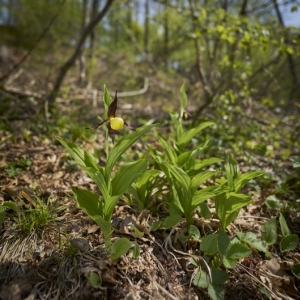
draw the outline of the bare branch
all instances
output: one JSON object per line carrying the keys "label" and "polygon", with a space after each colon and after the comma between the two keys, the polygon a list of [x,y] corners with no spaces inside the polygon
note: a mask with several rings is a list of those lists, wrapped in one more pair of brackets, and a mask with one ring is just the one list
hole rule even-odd
{"label": "bare branch", "polygon": [[105,5],[101,11],[91,20],[83,30],[74,52],[70,58],[65,62],[61,68],[53,89],[47,99],[49,106],[53,106],[57,95],[64,78],[68,71],[73,65],[80,54],[83,46],[88,35],[92,32],[94,28],[103,18],[108,11],[114,0],[107,0],[106,4]]}
{"label": "bare branch", "polygon": [[36,47],[38,46],[41,41],[45,36],[51,27],[61,11],[62,6],[63,6],[66,1],[67,0],[63,0],[60,5],[57,13],[52,18],[49,23],[38,38],[34,45],[33,45],[17,64],[15,64],[9,72],[5,74],[0,78],[0,82],[8,79],[10,75],[14,73],[26,60],[31,54]]}

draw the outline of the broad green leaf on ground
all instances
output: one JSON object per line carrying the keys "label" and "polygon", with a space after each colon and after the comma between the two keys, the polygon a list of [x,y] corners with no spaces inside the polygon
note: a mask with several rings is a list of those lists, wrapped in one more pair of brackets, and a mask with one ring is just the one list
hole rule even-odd
{"label": "broad green leaf on ground", "polygon": [[228,278],[229,277],[226,271],[219,269],[215,269],[211,270],[211,272],[212,280],[213,284],[220,284],[220,285],[224,283],[225,283],[225,282]]}
{"label": "broad green leaf on ground", "polygon": [[219,234],[218,235],[218,248],[221,255],[221,256],[225,255],[230,244],[230,240],[228,236],[224,230],[220,230]]}
{"label": "broad green leaf on ground", "polygon": [[142,136],[148,131],[158,125],[156,124],[152,124],[148,125],[145,125],[139,128],[135,131],[124,136],[115,144],[108,157],[105,169],[105,176],[106,182],[110,182],[110,181],[112,170],[116,162],[127,149],[132,145]]}
{"label": "broad green leaf on ground", "polygon": [[77,164],[81,167],[85,167],[92,168],[95,170],[99,171],[100,167],[95,163],[93,158],[90,153],[82,149],[78,146],[75,144],[65,140],[59,137],[55,137],[65,148],[70,154],[71,156]]}
{"label": "broad green leaf on ground", "polygon": [[0,226],[3,224],[6,216],[5,208],[1,205],[0,206]]}
{"label": "broad green leaf on ground", "polygon": [[235,243],[231,245],[230,246],[226,254],[226,257],[230,259],[240,259],[248,256],[251,254],[251,250],[245,245],[241,243]]}
{"label": "broad green leaf on ground", "polygon": [[75,195],[75,197],[78,207],[82,209],[85,213],[91,217],[95,215],[99,215],[103,217],[103,203],[99,196],[99,195],[87,190],[80,190],[73,187],[72,190]]}
{"label": "broad green leaf on ground", "polygon": [[205,122],[198,125],[198,126],[187,131],[181,136],[177,143],[178,148],[184,151],[185,146],[189,143],[196,134],[207,127],[211,126],[215,124],[214,122]]}
{"label": "broad green leaf on ground", "polygon": [[194,225],[190,225],[188,229],[188,232],[189,236],[195,239],[199,239],[200,237],[200,232],[198,228]]}
{"label": "broad green leaf on ground", "polygon": [[292,272],[296,278],[297,277],[299,280],[300,278],[300,264],[294,264],[292,267]]}
{"label": "broad green leaf on ground", "polygon": [[228,257],[225,255],[226,256],[222,256],[222,261],[225,267],[229,269],[231,269],[235,267],[237,265],[238,261],[237,259],[233,259]]}
{"label": "broad green leaf on ground", "polygon": [[280,199],[277,198],[276,195],[272,195],[268,196],[265,200],[265,202],[268,208],[272,209],[276,209],[280,207],[281,206],[281,202]]}
{"label": "broad green leaf on ground", "polygon": [[282,234],[284,237],[290,235],[291,232],[290,231],[288,227],[285,219],[283,215],[281,214],[283,213],[280,213],[279,220],[280,225]]}
{"label": "broad green leaf on ground", "polygon": [[208,287],[208,293],[210,297],[214,300],[223,300],[225,295],[225,291],[221,285],[214,284],[210,284]]}
{"label": "broad green leaf on ground", "polygon": [[111,182],[112,196],[120,195],[124,194],[130,185],[136,180],[146,171],[148,163],[146,160],[139,160],[137,161],[128,163],[120,167]]}
{"label": "broad green leaf on ground", "polygon": [[160,220],[156,221],[152,224],[151,229],[151,231],[155,231],[159,229],[162,223],[162,221]]}
{"label": "broad green leaf on ground", "polygon": [[270,254],[268,251],[268,247],[266,243],[258,238],[254,233],[250,232],[245,233],[241,232],[236,232],[236,234],[240,241],[241,241],[258,250],[259,251],[266,253],[267,255],[271,255]]}
{"label": "broad green leaf on ground", "polygon": [[128,250],[132,247],[132,243],[126,238],[120,238],[114,242],[111,247],[111,253],[110,257],[112,261],[113,260],[117,259],[128,252]]}
{"label": "broad green leaf on ground", "polygon": [[140,248],[138,243],[137,242],[136,240],[133,244],[133,256],[134,258],[138,258],[140,255]]}
{"label": "broad green leaf on ground", "polygon": [[206,235],[202,240],[200,244],[200,250],[204,252],[205,255],[215,255],[218,251],[218,234],[208,234],[210,235]]}
{"label": "broad green leaf on ground", "polygon": [[[18,214],[20,211],[17,204],[15,202],[9,201],[4,201],[2,204],[3,206],[8,208],[11,209]],[[0,214],[1,212],[1,206],[0,208]]]}
{"label": "broad green leaf on ground", "polygon": [[299,243],[298,235],[294,234],[289,234],[282,239],[280,243],[280,249],[282,252],[286,252],[294,250],[298,245]]}
{"label": "broad green leaf on ground", "polygon": [[85,276],[93,287],[94,288],[98,288],[100,287],[102,283],[101,278],[97,273],[92,272],[88,274],[85,274]]}
{"label": "broad green leaf on ground", "polygon": [[164,219],[161,225],[161,229],[169,229],[175,227],[182,219],[183,218],[179,215],[174,214],[174,215],[169,216]]}
{"label": "broad green leaf on ground", "polygon": [[275,243],[277,239],[277,219],[275,218],[273,218],[268,221],[264,223],[261,227],[262,235],[262,240],[263,240],[269,245],[271,245]]}
{"label": "broad green leaf on ground", "polygon": [[201,270],[199,270],[196,274],[194,278],[193,283],[194,285],[199,287],[202,288],[207,288],[210,283],[210,280],[208,275],[205,271]]}
{"label": "broad green leaf on ground", "polygon": [[290,157],[290,159],[293,163],[293,168],[299,168],[300,166],[300,156],[294,156]]}

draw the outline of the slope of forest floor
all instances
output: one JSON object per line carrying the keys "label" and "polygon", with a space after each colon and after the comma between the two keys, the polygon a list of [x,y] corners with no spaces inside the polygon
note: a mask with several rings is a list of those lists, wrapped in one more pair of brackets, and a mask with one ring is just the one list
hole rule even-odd
{"label": "slope of forest floor", "polygon": [[[58,100],[61,115],[57,125],[49,120],[40,120],[45,108],[35,102],[34,98],[6,91],[1,94],[2,99],[11,99],[6,102],[0,136],[0,204],[4,201],[14,201],[24,211],[38,207],[37,197],[45,204],[53,214],[53,219],[42,228],[35,229],[26,235],[18,222],[18,218],[6,218],[0,229],[0,299],[178,299],[209,299],[207,291],[193,286],[194,269],[188,259],[193,255],[199,255],[199,246],[198,242],[183,246],[178,239],[178,233],[184,230],[182,224],[172,230],[151,232],[148,229],[155,216],[147,210],[140,213],[122,199],[114,211],[113,220],[115,229],[113,240],[119,237],[126,237],[134,241],[135,237],[130,229],[131,223],[144,232],[143,236],[137,238],[141,251],[139,258],[135,260],[130,253],[123,256],[115,262],[110,262],[105,247],[102,233],[97,225],[77,207],[70,187],[84,188],[93,191],[97,191],[97,187],[91,179],[71,162],[62,146],[55,141],[55,135],[65,134],[67,138],[75,138],[88,151],[93,152],[97,148],[101,163],[105,163],[102,159],[105,135],[103,128],[85,138],[81,129],[95,123],[94,116],[75,120],[83,125],[76,131],[76,124],[64,123],[62,115],[72,116],[75,110],[94,110],[90,102],[87,106],[82,99],[79,105],[62,99]],[[225,299],[299,299],[299,282],[290,272],[291,263],[300,263],[299,245],[294,251],[282,254],[278,250],[278,245],[274,244],[272,250],[272,258],[267,257],[262,253],[255,251],[247,259],[241,260],[235,268],[229,271],[230,278],[225,284]],[[265,200],[283,180],[281,174],[276,173],[280,168],[287,174],[294,175],[290,162],[278,162],[279,167],[275,170],[267,158],[255,155],[255,166],[275,176],[268,184],[258,186],[252,183],[245,192],[252,196],[253,203],[240,211],[238,218],[227,229],[232,236],[236,230],[259,234],[259,227],[278,212],[269,209],[265,204]],[[124,112],[132,122],[142,122],[142,111],[150,119],[163,118],[161,106],[136,103],[124,108]],[[219,225],[217,218],[205,220],[196,213],[194,217],[195,223],[203,236],[218,229]],[[291,232],[300,235],[300,216],[298,210],[289,210],[287,219]],[[85,277],[92,272],[99,274],[103,284],[95,289]],[[147,150],[147,144],[142,141],[135,144],[131,150],[133,154],[139,151]],[[299,190],[297,190],[285,200],[299,204]],[[64,126],[68,128],[74,125],[72,134],[56,129]],[[242,169],[248,167],[242,156],[238,158]],[[131,119],[133,111],[140,116],[138,120]],[[162,209],[159,217],[167,216],[167,212]],[[4,124],[9,124],[10,131],[4,130]],[[214,203],[209,203],[211,210],[214,215]],[[152,147],[156,147],[155,140],[150,138]],[[164,124],[162,130],[168,131],[168,126]]]}

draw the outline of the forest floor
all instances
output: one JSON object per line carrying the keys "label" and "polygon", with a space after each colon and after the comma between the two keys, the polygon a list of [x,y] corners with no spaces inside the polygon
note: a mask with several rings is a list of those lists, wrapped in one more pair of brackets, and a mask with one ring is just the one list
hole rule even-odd
{"label": "forest floor", "polygon": [[[65,150],[55,139],[55,125],[44,124],[40,126],[48,129],[43,133],[26,129],[29,122],[39,128],[39,118],[36,112],[37,106],[30,101],[12,94],[10,98],[15,100],[11,107],[6,108],[6,121],[11,118],[11,132],[0,130],[0,205],[4,201],[14,201],[26,217],[26,211],[37,209],[43,204],[53,216],[43,228],[29,229],[31,220],[27,218],[20,219],[10,211],[12,218],[6,218],[0,229],[0,300],[35,299],[210,299],[206,290],[193,285],[195,267],[189,263],[190,257],[199,255],[199,243],[195,241],[183,246],[178,239],[179,232],[184,231],[183,223],[172,230],[149,232],[153,220],[153,214],[146,210],[141,213],[127,203],[124,199],[119,202],[114,212],[113,221],[114,226],[113,241],[119,237],[126,237],[134,241],[135,237],[130,229],[131,223],[144,231],[144,235],[137,238],[141,251],[139,258],[134,259],[130,253],[113,262],[109,261],[102,233],[98,226],[77,207],[70,187],[74,187],[97,191],[96,184],[69,160]],[[229,271],[229,278],[224,286],[226,299],[299,299],[300,285],[290,271],[291,264],[300,262],[299,246],[293,251],[281,254],[276,243],[271,249],[272,259],[254,249],[251,256],[239,262],[237,266]],[[265,200],[279,182],[275,171],[266,159],[257,157],[256,163],[261,169],[274,174],[273,184],[256,188],[254,184],[245,191],[252,196],[253,203],[240,211],[238,218],[227,228],[232,237],[235,231],[252,232],[259,234],[260,225],[275,215],[265,204]],[[206,221],[196,213],[194,217],[195,223],[202,235],[214,232],[219,228],[219,221],[215,218]],[[100,159],[104,145],[104,129],[98,129],[96,139],[85,139],[81,144],[85,150],[92,152],[99,148]],[[300,234],[300,213],[295,211],[287,216],[288,225],[293,233]],[[66,101],[59,101],[61,115],[67,114],[72,115],[73,103]],[[103,282],[100,286],[94,288],[87,278],[90,273],[97,273]],[[143,151],[147,146],[142,142],[137,142],[131,152]],[[291,163],[281,163],[279,167],[287,172],[291,172]],[[144,109],[139,103],[128,110],[128,116],[133,109],[138,113]],[[160,114],[160,108],[152,108],[152,117]],[[52,136],[47,136],[46,132],[52,129]],[[214,204],[210,203],[211,212],[214,212]],[[167,216],[167,212],[162,210],[159,214]],[[241,157],[239,161],[241,166],[245,165]],[[88,126],[96,122],[90,119]],[[155,140],[151,146],[155,147]],[[23,119],[18,118],[21,114]]]}

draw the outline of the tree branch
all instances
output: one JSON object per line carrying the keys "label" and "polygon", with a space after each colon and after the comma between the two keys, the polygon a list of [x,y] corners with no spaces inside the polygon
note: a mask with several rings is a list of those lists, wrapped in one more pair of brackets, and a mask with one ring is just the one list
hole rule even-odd
{"label": "tree branch", "polygon": [[0,78],[0,82],[6,80],[22,65],[31,54],[36,47],[37,47],[40,42],[45,36],[58,16],[61,11],[62,6],[63,6],[66,1],[67,0],[63,0],[60,5],[58,11],[58,13],[53,16],[49,23],[38,38],[34,45],[28,50],[27,54],[24,55],[21,60],[12,67],[12,69],[2,76]]}
{"label": "tree branch", "polygon": [[83,30],[74,52],[70,58],[65,62],[61,68],[53,89],[49,95],[47,101],[47,102],[51,108],[54,105],[55,99],[59,91],[59,90],[64,78],[68,71],[73,65],[80,54],[83,46],[87,37],[91,33],[94,28],[103,18],[108,11],[114,0],[107,0],[106,4],[105,5],[101,11],[91,20]]}

